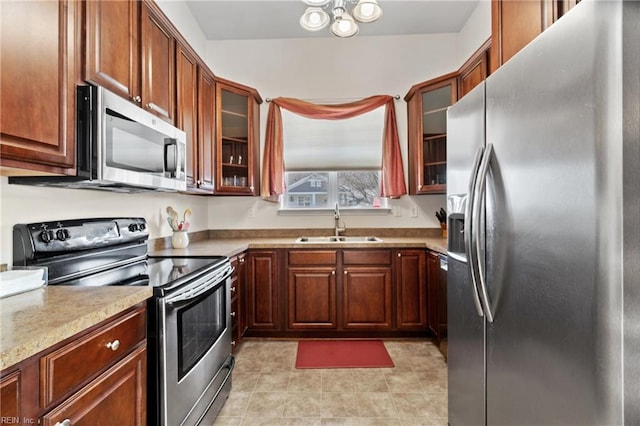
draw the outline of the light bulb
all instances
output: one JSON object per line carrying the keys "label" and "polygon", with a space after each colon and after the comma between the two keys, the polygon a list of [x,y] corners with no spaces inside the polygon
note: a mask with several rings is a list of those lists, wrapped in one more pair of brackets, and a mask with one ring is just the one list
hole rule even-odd
{"label": "light bulb", "polygon": [[316,12],[314,12],[309,15],[309,22],[312,24],[316,25],[320,23],[321,22],[320,15]]}
{"label": "light bulb", "polygon": [[364,3],[361,8],[360,10],[363,17],[368,17],[372,15],[374,11],[374,7],[373,4],[369,3]]}
{"label": "light bulb", "polygon": [[338,23],[338,28],[339,26],[340,31],[345,33],[349,32],[349,31],[351,27],[351,22],[348,21],[343,19]]}

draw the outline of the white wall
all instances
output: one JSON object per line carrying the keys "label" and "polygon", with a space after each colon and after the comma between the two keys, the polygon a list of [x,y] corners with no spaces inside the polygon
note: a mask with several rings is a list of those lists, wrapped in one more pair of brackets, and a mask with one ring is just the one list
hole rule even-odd
{"label": "white wall", "polygon": [[485,41],[491,36],[491,0],[480,0],[465,25],[458,34],[459,42],[458,46],[459,64],[462,65],[480,46]]}

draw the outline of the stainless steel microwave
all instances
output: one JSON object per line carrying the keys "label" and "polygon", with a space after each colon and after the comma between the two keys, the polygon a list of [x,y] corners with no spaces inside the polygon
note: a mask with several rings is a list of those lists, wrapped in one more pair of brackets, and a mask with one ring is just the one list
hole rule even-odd
{"label": "stainless steel microwave", "polygon": [[9,178],[9,183],[80,188],[102,189],[123,192],[134,192],[148,190],[171,191],[186,191],[186,133],[130,102],[101,87],[87,85],[77,87],[76,140],[76,157],[77,169],[76,176],[37,176]]}

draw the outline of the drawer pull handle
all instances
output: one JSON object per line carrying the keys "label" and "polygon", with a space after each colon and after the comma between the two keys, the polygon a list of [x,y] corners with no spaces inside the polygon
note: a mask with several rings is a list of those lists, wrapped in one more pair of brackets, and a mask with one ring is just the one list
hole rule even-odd
{"label": "drawer pull handle", "polygon": [[113,351],[115,351],[119,348],[120,344],[119,340],[115,340],[112,342],[108,342],[105,346]]}
{"label": "drawer pull handle", "polygon": [[66,419],[61,422],[58,422],[54,425],[57,426],[71,426],[71,421],[70,419]]}
{"label": "drawer pull handle", "polygon": [[231,312],[230,315],[231,317],[235,317],[236,316],[236,312]]}
{"label": "drawer pull handle", "polygon": [[234,286],[235,287],[231,287],[231,292],[235,292],[236,291],[236,287]]}

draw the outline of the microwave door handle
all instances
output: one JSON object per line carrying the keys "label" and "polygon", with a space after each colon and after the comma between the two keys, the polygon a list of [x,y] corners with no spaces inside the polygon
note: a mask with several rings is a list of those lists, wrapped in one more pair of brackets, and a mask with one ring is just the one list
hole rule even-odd
{"label": "microwave door handle", "polygon": [[168,172],[174,175],[177,173],[178,164],[179,160],[178,147],[176,139],[168,138],[165,139],[164,152],[164,166],[165,172]]}

